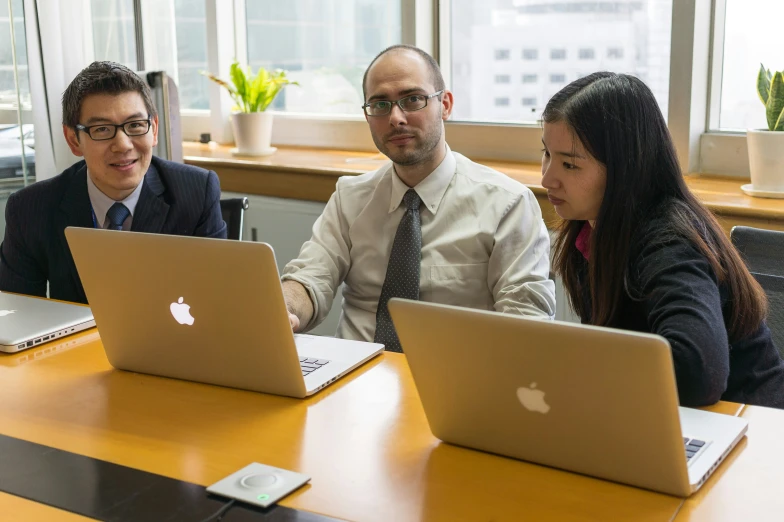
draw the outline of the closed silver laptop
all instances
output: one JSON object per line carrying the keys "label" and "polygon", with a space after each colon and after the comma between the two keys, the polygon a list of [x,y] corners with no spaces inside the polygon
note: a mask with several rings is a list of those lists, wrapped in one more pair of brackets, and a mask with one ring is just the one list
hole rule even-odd
{"label": "closed silver laptop", "polygon": [[9,293],[0,292],[0,351],[13,353],[75,333],[95,326],[92,313],[89,307]]}
{"label": "closed silver laptop", "polygon": [[308,335],[294,335],[291,330],[273,250],[269,245],[262,243],[68,227],[65,234],[92,309],[109,363],[119,369],[294,397],[311,395],[382,352],[384,345]]}
{"label": "closed silver laptop", "polygon": [[443,441],[674,495],[686,497],[698,489],[744,435],[748,422],[736,417],[679,407],[671,350],[667,341],[660,336],[568,323],[530,319],[491,312],[469,310],[442,305],[393,299],[388,305],[433,434]]}

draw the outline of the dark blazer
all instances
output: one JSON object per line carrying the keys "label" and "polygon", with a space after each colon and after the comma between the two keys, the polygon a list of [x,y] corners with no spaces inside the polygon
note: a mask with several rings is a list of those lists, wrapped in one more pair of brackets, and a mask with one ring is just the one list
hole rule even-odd
{"label": "dark blazer", "polygon": [[[784,364],[772,340],[768,326],[763,322],[755,332],[742,338],[730,339],[728,333],[732,297],[728,285],[720,283],[706,256],[690,241],[674,233],[665,212],[648,221],[634,236],[630,253],[630,265],[625,293],[619,306],[620,316],[617,328],[657,334],[667,339],[671,346],[680,404],[684,406],[705,406],[722,400],[784,409]],[[587,281],[587,265],[583,265],[581,278],[585,292],[582,297],[587,305],[591,302]],[[591,322],[588,316],[582,322]]]}
{"label": "dark blazer", "polygon": [[[86,163],[80,161],[54,178],[36,183],[11,195],[7,201],[5,237],[0,248],[0,290],[45,297],[48,281],[50,298],[59,300],[88,303],[63,231],[69,226],[93,228],[91,203],[88,194]],[[149,168],[143,179],[143,185],[132,220],[131,231],[175,235],[226,238],[227,229],[221,214],[219,180],[214,172],[153,157]]]}

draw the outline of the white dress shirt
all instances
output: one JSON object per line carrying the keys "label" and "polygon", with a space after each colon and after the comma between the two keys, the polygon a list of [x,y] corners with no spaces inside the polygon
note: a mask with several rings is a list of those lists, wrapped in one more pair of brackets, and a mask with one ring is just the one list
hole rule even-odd
{"label": "white dress shirt", "polygon": [[[87,174],[87,186],[89,198],[91,203],[96,222],[101,228],[108,229],[110,225],[109,221],[106,217],[107,212],[116,201],[104,194],[94,183],[88,171]],[[130,212],[129,215],[123,223],[122,229],[127,231],[131,229],[133,217],[144,181],[142,180],[132,193],[120,202],[126,206]]]}
{"label": "white dress shirt", "polygon": [[[421,212],[422,249],[419,300],[542,318],[555,316],[555,287],[549,276],[549,238],[537,200],[528,188],[507,176],[452,152],[447,145],[447,154],[441,164],[414,188],[422,201]],[[374,339],[376,312],[394,237],[405,210],[402,199],[409,187],[399,178],[391,162],[379,169],[362,175],[341,177],[324,211],[314,225],[312,238],[304,244],[297,259],[291,261],[284,269],[282,279],[298,281],[305,286],[313,302],[314,314],[306,330],[317,326],[328,314],[338,287],[343,284],[343,308],[336,336],[343,338],[370,341]]]}

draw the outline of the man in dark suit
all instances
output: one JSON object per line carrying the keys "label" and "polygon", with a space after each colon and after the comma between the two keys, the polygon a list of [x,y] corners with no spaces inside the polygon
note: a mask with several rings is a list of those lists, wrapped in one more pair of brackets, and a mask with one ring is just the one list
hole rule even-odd
{"label": "man in dark suit", "polygon": [[36,183],[13,194],[7,201],[5,237],[0,248],[0,290],[45,297],[48,283],[50,298],[83,303],[87,300],[64,234],[64,229],[69,226],[102,228],[178,235],[226,238],[226,226],[221,215],[219,182],[215,172],[162,160],[152,155],[152,149],[157,143],[158,119],[148,86],[131,70],[112,62],[94,62],[78,74],[63,94],[63,132],[72,152],[83,159],[54,178]]}

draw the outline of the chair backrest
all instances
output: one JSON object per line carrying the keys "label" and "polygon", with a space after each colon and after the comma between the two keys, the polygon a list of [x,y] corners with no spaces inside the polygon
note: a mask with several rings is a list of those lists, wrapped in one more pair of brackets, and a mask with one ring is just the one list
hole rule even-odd
{"label": "chair backrest", "polygon": [[784,277],[765,274],[761,274],[753,273],[753,275],[760,284],[768,297],[769,310],[766,322],[771,331],[773,341],[780,354],[784,359]]}
{"label": "chair backrest", "polygon": [[153,149],[153,154],[158,157],[183,164],[182,136],[180,120],[180,108],[178,88],[174,80],[163,71],[137,71],[136,73],[150,86],[152,101],[158,112],[158,143]]}
{"label": "chair backrest", "polygon": [[248,198],[244,197],[242,198],[237,198],[221,199],[220,201],[222,216],[227,226],[227,239],[242,240],[244,212],[249,206]]}
{"label": "chair backrest", "polygon": [[784,232],[760,229],[748,227],[737,226],[732,228],[730,236],[732,242],[744,259],[751,273],[784,276],[784,265],[782,261],[784,257]]}
{"label": "chair backrest", "polygon": [[773,341],[780,354],[784,357],[784,266],[781,261],[784,257],[784,232],[737,226],[731,230],[730,238],[733,244],[739,251],[751,273],[760,284],[768,297],[769,307],[767,322],[772,334]]}

